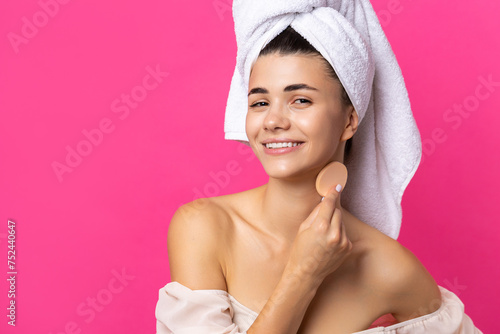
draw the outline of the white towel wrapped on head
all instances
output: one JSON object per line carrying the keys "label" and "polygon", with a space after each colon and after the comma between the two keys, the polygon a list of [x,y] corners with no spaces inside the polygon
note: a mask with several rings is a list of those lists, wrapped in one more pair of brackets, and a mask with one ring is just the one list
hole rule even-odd
{"label": "white towel wrapped on head", "polygon": [[351,151],[345,163],[349,171],[349,180],[342,197],[342,205],[360,219],[394,239],[398,236],[402,219],[401,200],[404,190],[415,173],[421,159],[421,146],[420,135],[411,110],[407,92],[400,68],[369,0],[271,0],[233,0],[233,13],[238,50],[236,67],[232,80],[226,109],[224,129],[226,139],[248,142],[245,130],[245,121],[248,108],[248,84],[250,71],[260,52],[270,41],[289,26],[306,39],[333,67],[351,100],[360,120],[358,131],[353,137]]}

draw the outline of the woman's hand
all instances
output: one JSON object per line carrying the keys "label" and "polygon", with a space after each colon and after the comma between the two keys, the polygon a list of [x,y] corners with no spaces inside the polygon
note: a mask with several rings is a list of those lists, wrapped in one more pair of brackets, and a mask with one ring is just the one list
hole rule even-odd
{"label": "woman's hand", "polygon": [[352,244],[346,234],[342,219],[342,213],[340,208],[336,208],[336,203],[339,202],[340,192],[336,190],[336,187],[332,187],[325,196],[321,203],[319,203],[304,222],[300,226],[292,247],[288,263],[286,269],[290,274],[299,276],[298,279],[310,279],[315,285],[319,286],[326,276],[335,271],[343,262],[350,253],[352,248]]}

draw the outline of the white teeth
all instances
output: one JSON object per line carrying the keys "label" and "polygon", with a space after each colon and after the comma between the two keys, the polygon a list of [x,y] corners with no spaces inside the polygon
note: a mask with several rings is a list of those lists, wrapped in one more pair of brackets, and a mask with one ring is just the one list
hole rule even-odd
{"label": "white teeth", "polygon": [[289,142],[285,143],[279,142],[281,143],[267,143],[265,144],[266,148],[271,149],[281,148],[286,147],[294,147],[299,145],[299,143],[293,142]]}

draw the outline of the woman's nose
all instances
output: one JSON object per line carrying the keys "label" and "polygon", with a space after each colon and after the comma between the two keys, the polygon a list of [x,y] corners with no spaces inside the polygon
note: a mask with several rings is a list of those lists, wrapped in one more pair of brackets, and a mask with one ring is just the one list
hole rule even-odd
{"label": "woman's nose", "polygon": [[267,114],[264,120],[264,129],[273,131],[278,129],[282,129],[287,130],[290,126],[290,122],[286,108],[281,106],[276,105],[272,105]]}

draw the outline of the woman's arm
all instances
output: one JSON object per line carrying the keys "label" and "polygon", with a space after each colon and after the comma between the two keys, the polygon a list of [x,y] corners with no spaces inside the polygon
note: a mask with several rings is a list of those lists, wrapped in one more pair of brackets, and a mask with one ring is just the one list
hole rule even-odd
{"label": "woman's arm", "polygon": [[[297,332],[307,309],[319,286],[326,276],[337,269],[351,251],[352,246],[346,235],[342,222],[341,211],[334,208],[340,194],[332,189],[302,224],[292,247],[290,257],[280,280],[272,294],[255,321],[248,330],[247,334],[288,334]],[[209,208],[197,209],[190,203],[180,208],[174,216],[170,224],[168,238],[168,249],[171,277],[172,281],[176,281],[192,289],[227,289],[222,266],[220,245],[223,245],[224,231],[229,221]]]}
{"label": "woman's arm", "polygon": [[167,245],[171,280],[178,282],[188,287],[193,290],[204,289],[210,289],[227,290],[220,259],[219,244],[224,236],[221,234],[224,222],[218,214],[206,203],[200,204],[200,200],[183,205],[179,208],[174,215],[169,225]]}

